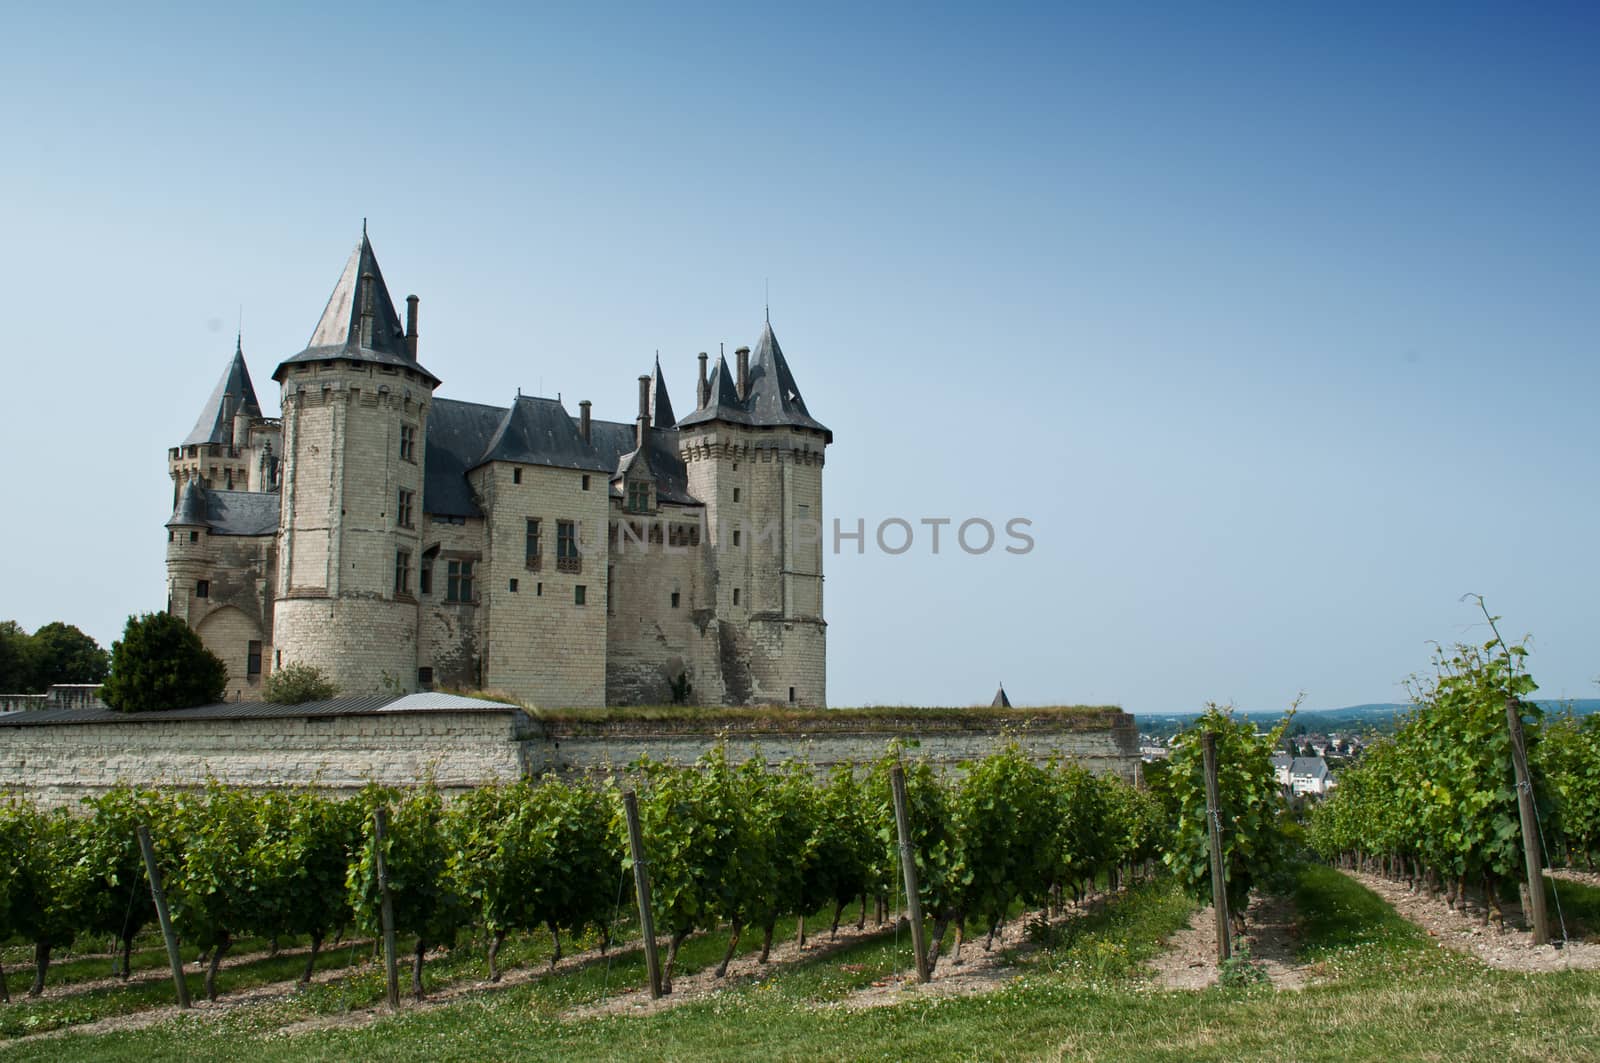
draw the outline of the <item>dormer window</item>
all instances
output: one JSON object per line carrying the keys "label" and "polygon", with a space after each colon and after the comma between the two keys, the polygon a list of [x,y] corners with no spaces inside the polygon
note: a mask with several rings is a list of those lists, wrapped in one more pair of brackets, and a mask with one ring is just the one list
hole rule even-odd
{"label": "dormer window", "polygon": [[651,507],[651,486],[648,482],[632,481],[627,484],[626,508],[628,512],[641,513],[648,512]]}

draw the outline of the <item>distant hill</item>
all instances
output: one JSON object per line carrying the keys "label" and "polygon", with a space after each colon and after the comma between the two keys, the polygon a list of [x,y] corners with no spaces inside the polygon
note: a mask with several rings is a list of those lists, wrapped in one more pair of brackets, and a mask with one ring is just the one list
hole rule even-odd
{"label": "distant hill", "polygon": [[[1390,730],[1394,725],[1396,717],[1410,710],[1411,706],[1405,703],[1368,703],[1337,708],[1300,710],[1295,715],[1296,725],[1303,724],[1306,732],[1324,732],[1350,730]],[[1202,714],[1197,712],[1163,714],[1134,714],[1141,733],[1167,735],[1184,728]],[[1570,711],[1579,716],[1600,712],[1600,699],[1540,699],[1536,702],[1548,713]],[[1242,711],[1235,715],[1262,726],[1270,726],[1282,718],[1282,712]]]}

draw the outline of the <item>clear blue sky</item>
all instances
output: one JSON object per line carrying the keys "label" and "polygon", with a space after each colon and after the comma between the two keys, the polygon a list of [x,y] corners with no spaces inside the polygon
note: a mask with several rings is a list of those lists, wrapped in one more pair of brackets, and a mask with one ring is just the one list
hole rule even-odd
{"label": "clear blue sky", "polygon": [[1481,591],[1512,633],[1534,633],[1533,669],[1547,696],[1600,696],[1600,500],[1595,409],[1600,390],[1600,16],[1589,6],[1434,7],[1181,5],[1129,11],[855,6],[538,13],[457,5],[272,8],[12,9],[0,40],[0,297],[5,301],[0,619],[75,622],[108,645],[129,613],[164,606],[165,448],[183,439],[231,352],[241,304],[249,366],[270,408],[274,364],[303,347],[365,217],[395,297],[422,296],[422,358],[452,398],[505,403],[517,390],[596,400],[597,416],[627,419],[639,375],[659,348],[679,411],[691,408],[695,352],[754,342],[769,281],[773,322],[812,411],[837,433],[824,480],[829,518],[1029,517],[1038,546],[1029,556],[853,552],[827,559],[830,695],[833,704],[986,702],[1001,678],[1019,703],[1112,702],[1143,712],[1196,710],[1207,698],[1270,710],[1305,689],[1310,708],[1398,698],[1401,678],[1428,665],[1428,641],[1485,638],[1462,594]]}

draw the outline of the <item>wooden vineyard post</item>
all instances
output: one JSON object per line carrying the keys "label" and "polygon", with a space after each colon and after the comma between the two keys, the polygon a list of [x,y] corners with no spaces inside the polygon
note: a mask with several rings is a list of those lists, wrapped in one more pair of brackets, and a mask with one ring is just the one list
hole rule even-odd
{"label": "wooden vineyard post", "polygon": [[1210,854],[1210,868],[1216,924],[1217,957],[1219,965],[1231,957],[1231,943],[1221,835],[1215,733],[1207,730],[1202,737],[1203,759],[1206,795],[1206,813]]}
{"label": "wooden vineyard post", "polygon": [[633,866],[637,899],[651,999],[659,999],[663,994],[662,977],[658,954],[652,908],[650,884],[635,791],[629,790],[622,795],[629,836],[630,853]]}
{"label": "wooden vineyard post", "polygon": [[1547,909],[1545,899],[1537,817],[1527,760],[1520,710],[1516,698],[1507,697],[1506,710],[1510,734],[1526,868],[1529,914],[1532,926],[1532,944],[1536,946],[1548,943],[1550,939]]}
{"label": "wooden vineyard post", "polygon": [[386,994],[388,1006],[391,1011],[398,1011],[400,1007],[396,934],[394,914],[384,853],[387,823],[387,814],[384,808],[374,810],[374,861],[380,896],[380,914],[383,939],[386,980]]}
{"label": "wooden vineyard post", "polygon": [[166,902],[159,869],[149,830],[145,824],[139,824],[136,831],[150,884],[152,897],[168,955],[180,1010],[188,1010],[191,1006],[180,951]]}
{"label": "wooden vineyard post", "polygon": [[895,764],[891,770],[891,780],[898,838],[907,899],[907,905],[918,980],[922,984],[931,980],[924,946],[924,930],[914,852],[910,837],[904,775],[901,765]]}

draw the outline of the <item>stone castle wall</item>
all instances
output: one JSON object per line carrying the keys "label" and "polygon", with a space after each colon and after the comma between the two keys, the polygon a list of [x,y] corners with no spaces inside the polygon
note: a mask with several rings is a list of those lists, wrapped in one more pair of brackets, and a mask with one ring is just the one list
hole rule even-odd
{"label": "stone castle wall", "polygon": [[897,737],[907,744],[907,756],[926,758],[947,771],[1012,739],[1038,760],[1061,756],[1132,781],[1139,760],[1134,719],[1116,710],[1000,718],[981,712],[908,713],[890,716],[845,712],[781,719],[707,711],[702,717],[657,721],[604,717],[537,720],[518,709],[503,712],[430,710],[337,716],[142,720],[0,726],[0,785],[50,805],[70,804],[120,783],[196,787],[213,777],[226,784],[258,788],[312,786],[349,795],[370,781],[403,787],[431,777],[448,793],[549,773],[570,779],[595,779],[626,772],[642,756],[668,763],[689,764],[724,737],[737,760],[759,754],[773,764],[797,756],[823,772],[840,763],[863,765],[879,758]]}
{"label": "stone castle wall", "polygon": [[103,792],[120,782],[185,788],[203,786],[211,776],[226,784],[257,788],[313,786],[349,795],[371,781],[398,786],[413,785],[431,774],[446,792],[458,792],[499,780],[517,779],[523,772],[522,713],[426,712],[290,718],[144,721],[134,717],[127,721],[0,727],[0,786],[48,805],[68,805]]}

